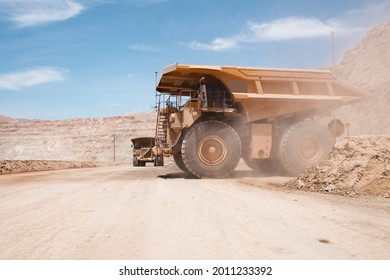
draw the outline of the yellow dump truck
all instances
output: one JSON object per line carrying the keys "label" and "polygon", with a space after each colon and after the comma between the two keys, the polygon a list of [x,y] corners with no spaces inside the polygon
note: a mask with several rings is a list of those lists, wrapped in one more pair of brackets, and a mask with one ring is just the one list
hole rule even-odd
{"label": "yellow dump truck", "polygon": [[156,145],[155,138],[153,137],[139,137],[131,139],[132,143],[133,151],[133,166],[146,166],[146,162],[153,162],[155,166],[163,166],[164,164],[163,152],[160,147]]}
{"label": "yellow dump truck", "polygon": [[200,178],[222,178],[230,175],[235,169],[241,157],[254,170],[275,170],[293,175],[300,173],[306,168],[327,158],[332,147],[333,139],[327,128],[314,121],[312,117],[318,113],[352,102],[358,101],[365,95],[362,91],[336,79],[332,72],[319,70],[299,70],[273,69],[227,66],[214,66],[174,64],[163,69],[157,82],[156,89],[158,100],[158,113],[156,129],[157,138],[165,148],[170,150],[176,163],[181,170]]}

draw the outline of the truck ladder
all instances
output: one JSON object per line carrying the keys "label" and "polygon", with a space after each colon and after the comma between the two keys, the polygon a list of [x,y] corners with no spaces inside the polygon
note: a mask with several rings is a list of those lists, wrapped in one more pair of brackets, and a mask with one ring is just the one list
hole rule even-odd
{"label": "truck ladder", "polygon": [[167,136],[168,120],[168,116],[166,108],[166,103],[165,98],[162,98],[163,94],[159,94],[156,99],[157,105],[156,103],[157,117],[156,128],[155,132],[156,144],[159,143],[163,148],[166,147],[167,143]]}

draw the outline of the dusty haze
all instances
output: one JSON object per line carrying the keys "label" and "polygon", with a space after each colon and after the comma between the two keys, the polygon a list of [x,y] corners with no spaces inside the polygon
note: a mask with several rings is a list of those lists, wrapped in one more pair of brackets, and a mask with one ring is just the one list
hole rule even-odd
{"label": "dusty haze", "polygon": [[356,47],[349,50],[344,55],[340,64],[329,68],[338,78],[367,91],[368,95],[364,101],[355,105],[346,106],[335,111],[332,115],[346,121],[351,123],[350,129],[352,135],[381,134],[390,134],[390,54],[390,23],[379,26],[368,32],[366,36]]}

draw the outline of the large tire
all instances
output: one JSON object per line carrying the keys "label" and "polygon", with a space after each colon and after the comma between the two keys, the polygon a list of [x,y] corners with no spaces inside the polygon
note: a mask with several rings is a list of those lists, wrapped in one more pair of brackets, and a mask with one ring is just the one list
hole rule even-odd
{"label": "large tire", "polygon": [[162,155],[157,155],[154,160],[154,166],[164,166],[164,159]]}
{"label": "large tire", "polygon": [[146,162],[138,160],[139,159],[135,156],[133,156],[133,166],[136,167],[146,166]]}
{"label": "large tire", "polygon": [[233,128],[224,122],[216,120],[208,120],[197,124],[188,130],[183,139],[181,151],[183,162],[188,172],[198,178],[223,178],[229,176],[235,169],[241,157],[241,142],[239,136]]}
{"label": "large tire", "polygon": [[173,157],[174,161],[176,164],[182,171],[187,172],[188,172],[188,170],[185,165],[183,161],[181,153],[177,153],[179,154],[173,154]]}
{"label": "large tire", "polygon": [[133,161],[132,162],[134,167],[137,167],[138,165],[138,160],[136,156],[133,156]]}
{"label": "large tire", "polygon": [[280,140],[278,154],[279,163],[289,175],[295,176],[303,172],[307,168],[329,158],[329,154],[332,148],[332,137],[326,129],[318,123],[310,120],[306,120],[292,125],[287,129]]}

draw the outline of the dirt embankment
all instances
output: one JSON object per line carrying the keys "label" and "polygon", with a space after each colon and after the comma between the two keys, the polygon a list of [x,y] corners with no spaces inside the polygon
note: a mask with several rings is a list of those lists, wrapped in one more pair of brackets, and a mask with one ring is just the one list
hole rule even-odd
{"label": "dirt embankment", "polygon": [[98,162],[92,161],[59,161],[51,160],[53,161],[47,160],[0,160],[0,175],[2,174],[21,173],[25,172],[42,171],[62,169],[78,168],[95,167],[106,165],[109,163]]}
{"label": "dirt embankment", "polygon": [[381,136],[366,136],[352,137],[336,144],[330,156],[330,159],[308,169],[298,177],[282,185],[287,188],[293,188],[308,191],[336,194],[340,195],[353,197],[362,195],[365,196],[380,196],[386,198],[390,198],[390,135],[385,135]]}

